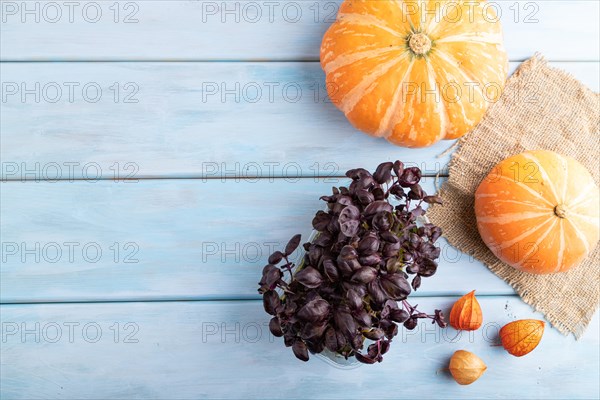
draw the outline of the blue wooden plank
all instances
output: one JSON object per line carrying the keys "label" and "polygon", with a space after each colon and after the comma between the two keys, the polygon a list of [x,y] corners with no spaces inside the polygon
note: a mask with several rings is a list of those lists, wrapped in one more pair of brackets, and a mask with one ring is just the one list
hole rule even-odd
{"label": "blue wooden plank", "polygon": [[[320,44],[323,34],[334,19],[341,0],[323,2],[285,0],[275,1],[195,1],[181,0],[161,1],[139,0],[135,1],[122,0],[109,2],[82,1],[70,6],[57,1],[48,6],[43,2],[2,1],[2,23],[0,27],[0,55],[2,60],[318,60]],[[600,52],[598,17],[599,9],[597,1],[520,0],[491,2],[493,8],[500,15],[505,34],[505,44],[511,60],[523,60],[537,50],[554,60],[598,60]],[[456,19],[453,8],[449,7],[441,14],[450,20]]]}
{"label": "blue wooden plank", "polygon": [[[263,310],[261,301],[195,302],[28,305],[1,306],[3,343],[1,347],[0,396],[4,399],[58,398],[63,399],[101,398],[146,398],[175,399],[221,398],[228,399],[251,398],[271,399],[294,398],[335,399],[462,398],[490,399],[495,398],[533,399],[546,398],[590,399],[599,397],[598,375],[600,366],[599,327],[597,315],[582,339],[576,341],[547,326],[541,342],[533,352],[521,358],[512,357],[501,347],[495,346],[499,327],[515,319],[542,318],[515,296],[480,298],[485,326],[470,334],[436,328],[429,323],[422,323],[413,333],[401,329],[383,363],[350,370],[337,368],[314,356],[307,364],[297,361],[289,348],[285,348],[281,338],[271,337],[267,327],[269,317]],[[471,351],[483,359],[489,368],[478,381],[469,386],[458,386],[444,370],[452,353],[460,349]],[[447,312],[456,298],[419,298],[419,308],[426,310],[440,308]]]}
{"label": "blue wooden plank", "polygon": [[[450,154],[439,157],[453,142],[444,141],[426,149],[405,149],[393,146],[382,139],[370,138],[351,127],[342,113],[326,100],[323,74],[318,63],[28,63],[2,65],[3,99],[0,103],[2,142],[1,151],[3,179],[81,179],[139,177],[209,177],[338,176],[359,165],[372,169],[384,159],[397,159],[416,164],[426,173],[434,174],[443,169],[449,160]],[[598,63],[551,63],[572,73],[593,89],[600,90],[600,68]],[[510,63],[513,70],[518,63]]]}
{"label": "blue wooden plank", "polygon": [[[1,183],[2,264],[0,268],[1,302],[18,302],[257,298],[257,283],[270,251],[283,248],[291,236],[299,232],[308,238],[314,213],[324,205],[318,198],[346,181],[331,182],[322,180],[302,179],[295,182],[283,179],[250,182],[229,180],[141,180],[137,183],[104,181],[93,183],[83,181],[54,183],[16,182]],[[442,259],[438,274],[426,280],[418,293],[422,296],[458,294],[478,288],[482,294],[513,294],[513,289],[491,273],[485,266],[442,241]],[[424,180],[424,189],[431,194],[435,191],[432,177]]]}

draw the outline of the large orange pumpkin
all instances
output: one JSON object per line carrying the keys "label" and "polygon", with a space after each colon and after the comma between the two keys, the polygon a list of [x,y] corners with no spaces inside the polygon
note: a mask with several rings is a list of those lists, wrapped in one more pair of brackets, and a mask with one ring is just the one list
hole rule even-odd
{"label": "large orange pumpkin", "polygon": [[578,264],[594,249],[599,238],[600,204],[599,189],[589,172],[577,160],[549,151],[529,151],[509,158],[499,163],[479,186],[475,195],[475,210],[479,232],[484,242],[499,259],[520,270],[532,273],[543,274],[565,271]]}
{"label": "large orange pumpkin", "polygon": [[455,139],[470,131],[481,119],[491,102],[495,102],[503,89],[507,73],[507,58],[503,45],[501,26],[494,10],[485,0],[474,2],[439,0],[346,0],[341,4],[337,19],[324,36],[321,48],[321,64],[326,74],[327,89],[330,98],[355,127],[373,136],[382,137],[397,145],[409,147],[425,147],[443,139]]}

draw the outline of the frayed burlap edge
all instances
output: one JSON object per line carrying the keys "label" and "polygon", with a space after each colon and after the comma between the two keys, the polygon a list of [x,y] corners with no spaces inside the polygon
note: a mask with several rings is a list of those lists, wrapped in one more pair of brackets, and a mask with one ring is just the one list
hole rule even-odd
{"label": "frayed burlap edge", "polygon": [[501,99],[490,107],[485,117],[475,129],[457,142],[457,149],[449,165],[449,177],[440,190],[445,205],[431,207],[427,214],[431,221],[442,228],[445,236],[451,245],[481,261],[493,272],[512,286],[523,300],[545,316],[552,325],[563,334],[573,333],[577,339],[584,333],[598,307],[600,296],[600,248],[596,248],[584,262],[566,273],[549,275],[534,275],[518,271],[497,259],[485,245],[478,234],[474,212],[474,192],[487,173],[500,161],[510,156],[527,150],[542,149],[552,150],[576,158],[589,169],[597,184],[600,179],[600,134],[600,96],[587,88],[568,73],[548,66],[542,56],[537,54],[522,64],[507,82]]}

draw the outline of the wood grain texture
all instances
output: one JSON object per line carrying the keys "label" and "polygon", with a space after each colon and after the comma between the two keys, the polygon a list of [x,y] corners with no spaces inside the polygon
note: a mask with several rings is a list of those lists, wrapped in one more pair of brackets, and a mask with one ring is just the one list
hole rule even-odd
{"label": "wood grain texture", "polygon": [[[105,181],[90,183],[84,181],[52,183],[18,182],[1,183],[2,236],[1,301],[5,303],[72,301],[258,298],[257,283],[268,256],[274,249],[281,249],[294,234],[301,232],[305,241],[312,229],[311,219],[324,204],[317,198],[330,192],[332,185],[341,186],[345,181],[334,183],[304,179],[294,182],[283,180],[248,182],[233,180],[144,180],[134,183]],[[442,259],[437,275],[425,281],[417,296],[456,295],[476,289],[483,294],[513,294],[513,289],[489,272],[485,266],[441,241]],[[435,192],[433,178],[424,180],[424,189],[430,193]]]}
{"label": "wood grain texture", "polygon": [[[512,289],[483,266],[441,241],[443,258],[437,274],[424,282],[415,299],[424,312],[441,307],[447,314],[457,295],[476,289],[484,313],[484,327],[472,336],[421,324],[416,332],[399,334],[383,364],[345,371],[315,356],[305,365],[267,331],[268,317],[257,300],[256,284],[270,248],[283,246],[294,233],[309,234],[312,215],[321,205],[317,198],[342,181],[327,179],[355,166],[373,168],[384,159],[400,159],[419,165],[427,174],[444,173],[450,155],[437,158],[452,142],[418,150],[399,149],[355,131],[325,97],[324,78],[317,61],[320,41],[341,1],[254,1],[121,0],[76,2],[72,23],[65,2],[0,1],[1,134],[0,155],[2,166],[0,186],[1,236],[0,303],[39,303],[0,305],[0,395],[1,399],[160,398],[357,398],[536,398],[599,399],[600,337],[598,314],[581,340],[562,336],[549,326],[537,350],[522,358],[512,357],[496,344],[498,327],[517,318],[542,318],[515,296]],[[500,1],[506,46],[511,61],[525,60],[537,50],[597,92],[600,87],[598,1]],[[489,365],[479,382],[467,387],[457,386],[444,370],[452,353],[459,348],[475,352]],[[425,190],[434,191],[433,178],[426,178]],[[60,7],[61,20],[51,23],[56,7]],[[125,182],[124,178],[170,178]],[[24,16],[22,7],[40,9]],[[97,3],[103,15],[94,20]],[[118,63],[57,61],[123,61]]]}
{"label": "wood grain texture", "polygon": [[[72,12],[59,2],[59,7],[44,7],[44,2],[30,2],[29,8],[33,13],[25,15],[23,2],[2,1],[1,60],[318,60],[319,48],[323,34],[335,18],[341,0],[324,2],[300,0],[256,1],[191,1],[187,0],[155,1],[144,0],[134,1],[121,0],[115,6],[113,1],[79,2]],[[531,56],[532,51],[540,51],[552,60],[599,60],[600,45],[597,19],[599,8],[597,1],[583,1],[521,0],[492,2],[501,15],[507,51],[511,60],[523,60]],[[452,20],[455,16],[448,10],[445,15]]]}
{"label": "wood grain texture", "polygon": [[[358,165],[373,169],[383,159],[397,159],[416,164],[427,174],[444,173],[450,154],[439,157],[454,141],[444,141],[425,149],[406,149],[393,146],[382,139],[371,138],[355,130],[326,98],[324,76],[318,63],[4,63],[2,67],[3,97],[1,105],[2,156],[2,179],[18,180],[87,178],[142,177],[208,177],[339,176]],[[568,71],[594,90],[600,90],[600,68],[598,63],[551,63]],[[522,95],[525,102],[534,99],[536,88]],[[519,63],[510,63],[512,72]]]}
{"label": "wood grain texture", "polygon": [[[565,337],[547,326],[540,344],[532,353],[520,358],[512,357],[501,347],[496,346],[498,328],[512,320],[527,318],[541,318],[517,297],[480,297],[485,326],[471,334],[457,332],[450,328],[443,331],[427,322],[420,325],[412,333],[401,329],[383,363],[351,370],[337,368],[314,355],[307,364],[297,360],[281,339],[272,337],[267,328],[269,317],[262,309],[262,302],[256,301],[25,305],[5,305],[1,307],[3,334],[0,395],[3,399],[156,398],[164,399],[231,398],[312,398],[316,399],[407,398],[444,398],[587,399],[598,398],[599,330],[597,316],[581,340]],[[453,352],[460,349],[472,351],[484,360],[489,368],[478,381],[469,386],[458,386],[444,370]],[[419,299],[419,309],[426,310],[440,308],[447,313],[456,298],[448,297]],[[33,332],[23,337],[23,328]],[[73,330],[70,341],[68,326]],[[36,323],[40,324],[36,338]]]}

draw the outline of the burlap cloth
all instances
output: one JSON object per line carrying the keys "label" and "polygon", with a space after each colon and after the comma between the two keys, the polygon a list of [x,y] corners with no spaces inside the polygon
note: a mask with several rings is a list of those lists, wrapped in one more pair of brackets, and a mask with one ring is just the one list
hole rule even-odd
{"label": "burlap cloth", "polygon": [[431,207],[427,214],[431,221],[442,228],[448,241],[458,249],[473,256],[488,266],[490,270],[510,284],[524,301],[545,315],[548,321],[563,334],[573,333],[577,339],[583,334],[598,306],[600,295],[600,246],[580,265],[565,273],[549,275],[534,275],[518,271],[498,260],[488,249],[479,236],[474,213],[474,194],[479,184],[496,164],[507,157],[529,150],[541,149],[552,150],[575,158],[588,168],[598,185],[600,174],[600,96],[586,87],[566,72],[549,67],[541,56],[536,55],[522,64],[507,82],[504,92],[499,101],[491,106],[482,122],[470,133],[458,141],[458,149],[453,156],[449,166],[449,178],[440,191],[445,205]]}

